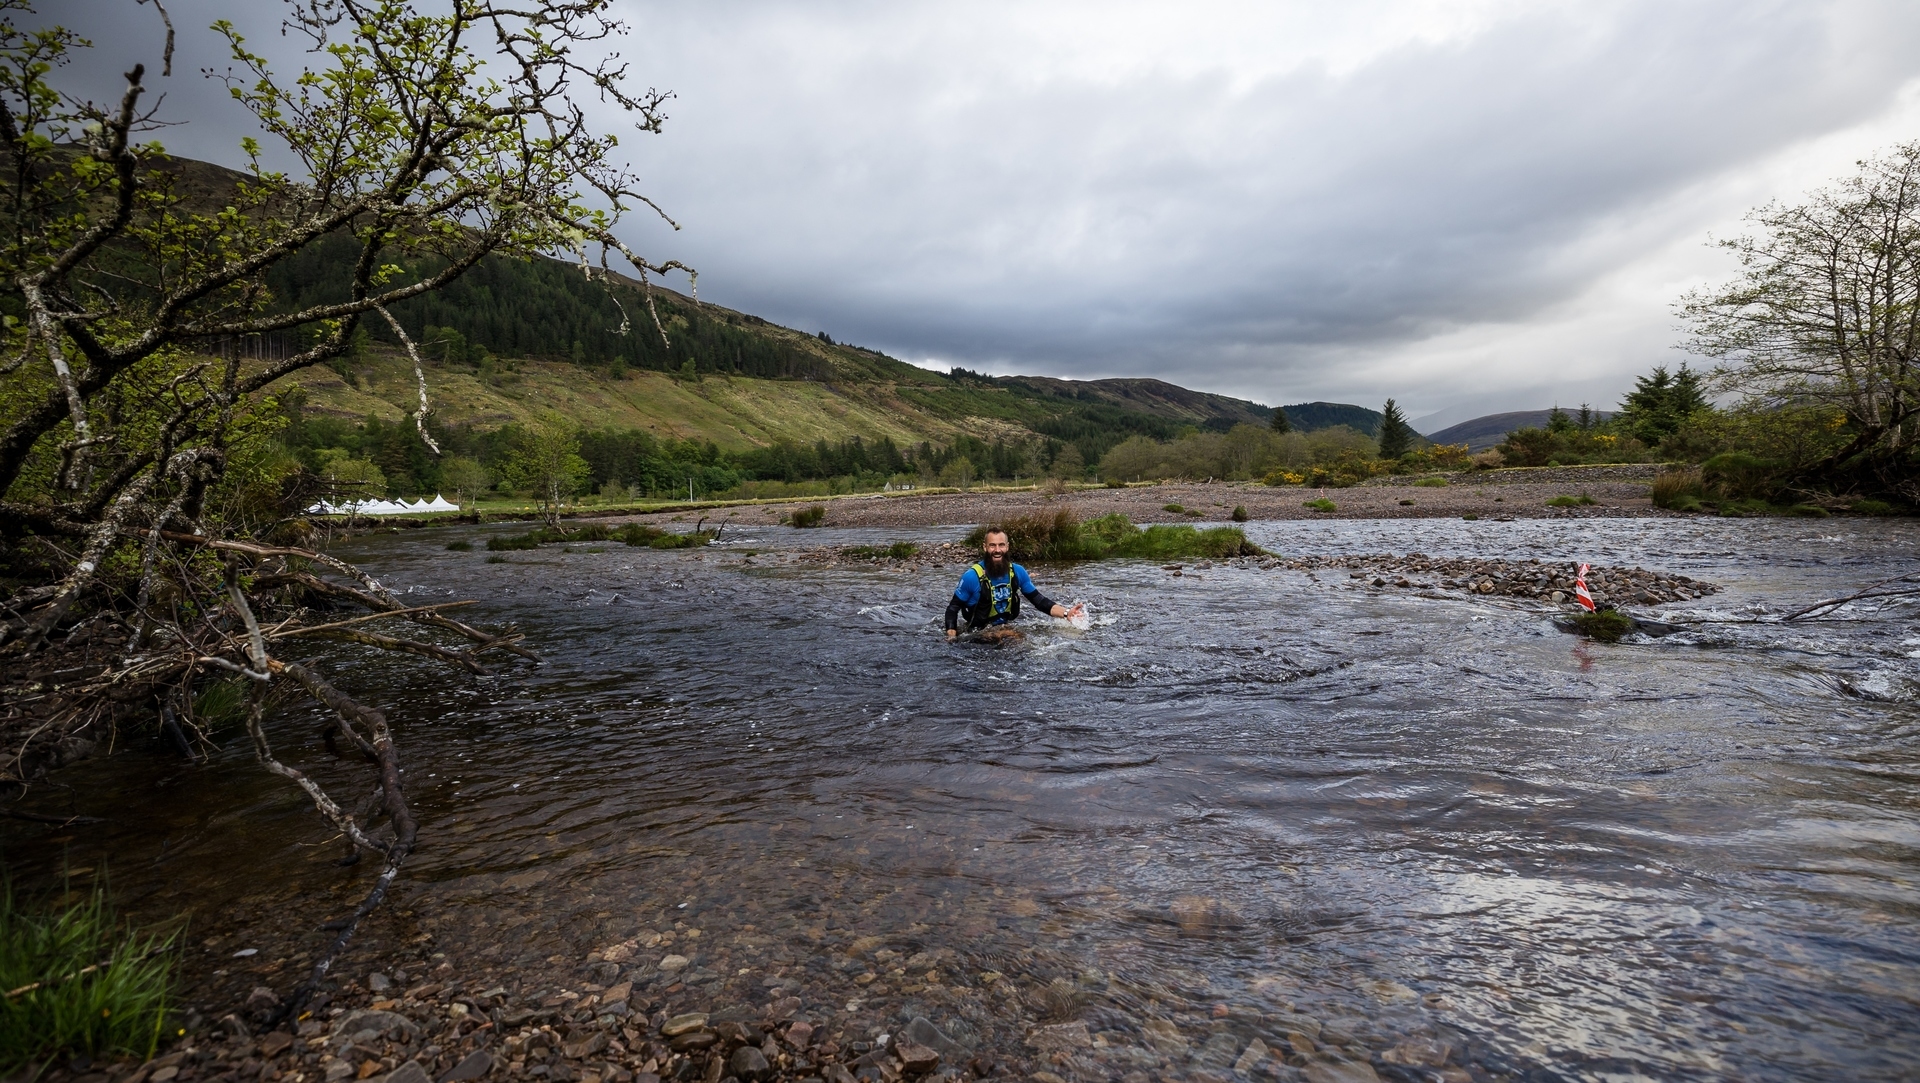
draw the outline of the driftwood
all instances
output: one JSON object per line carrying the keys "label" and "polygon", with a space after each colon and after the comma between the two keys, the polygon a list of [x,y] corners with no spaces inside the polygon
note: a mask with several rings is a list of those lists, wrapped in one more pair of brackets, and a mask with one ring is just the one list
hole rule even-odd
{"label": "driftwood", "polygon": [[[378,855],[383,866],[353,914],[329,925],[334,937],[298,988],[283,1003],[281,1019],[301,1009],[350,943],[360,923],[384,900],[416,845],[418,824],[406,801],[403,769],[386,717],[328,681],[311,662],[277,659],[272,652],[289,644],[328,641],[419,656],[475,674],[490,673],[477,656],[495,651],[537,660],[512,627],[488,631],[445,616],[442,611],[474,604],[470,599],[406,607],[370,574],[313,549],[215,538],[196,533],[134,529],[122,536],[144,539],[142,590],[133,611],[107,610],[86,618],[87,629],[116,628],[125,635],[123,649],[49,672],[72,680],[47,688],[44,681],[23,687],[42,690],[8,697],[8,713],[35,708],[42,713],[34,727],[12,726],[8,762],[0,764],[0,783],[22,791],[32,780],[27,751],[38,741],[52,741],[86,728],[113,730],[112,706],[144,705],[157,730],[193,761],[208,741],[187,710],[195,684],[215,675],[241,679],[249,686],[244,725],[261,766],[297,786],[349,848],[348,864],[365,854]],[[339,736],[374,770],[370,795],[354,809],[334,798],[314,777],[277,757],[263,727],[270,694],[285,688],[324,707],[330,715],[328,746]],[[88,591],[68,588],[12,598],[13,660],[45,656],[59,631],[76,619],[74,601]],[[464,648],[369,630],[373,622],[399,623],[463,643]],[[65,825],[99,822],[87,816],[55,817],[0,808],[0,816]],[[224,574],[210,580],[196,556],[219,553]],[[339,573],[326,579],[311,568]],[[362,611],[340,616],[339,606]]]}
{"label": "driftwood", "polygon": [[1920,592],[1919,590],[1880,591],[1883,587],[1920,578],[1920,572],[1909,572],[1874,583],[1851,594],[1818,602],[1780,618],[1781,622],[1789,622],[1806,618],[1822,611],[1837,608],[1850,602],[1872,598],[1909,596]]}

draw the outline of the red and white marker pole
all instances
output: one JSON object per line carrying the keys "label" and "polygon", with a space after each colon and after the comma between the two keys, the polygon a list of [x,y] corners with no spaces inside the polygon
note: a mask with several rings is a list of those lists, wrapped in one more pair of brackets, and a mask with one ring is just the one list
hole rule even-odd
{"label": "red and white marker pole", "polygon": [[1584,580],[1591,566],[1583,562],[1578,568],[1574,590],[1576,601],[1589,612],[1595,611],[1596,606]]}

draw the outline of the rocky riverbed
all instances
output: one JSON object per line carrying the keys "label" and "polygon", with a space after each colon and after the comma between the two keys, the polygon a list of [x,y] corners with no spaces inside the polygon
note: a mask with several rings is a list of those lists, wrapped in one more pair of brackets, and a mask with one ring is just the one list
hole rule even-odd
{"label": "rocky riverbed", "polygon": [[[1431,557],[1420,553],[1390,554],[1304,555],[1252,557],[1164,564],[1159,570],[1175,577],[1202,575],[1215,569],[1341,572],[1355,585],[1380,590],[1409,590],[1520,598],[1559,604],[1571,603],[1578,566],[1543,561]],[[1636,567],[1591,567],[1585,581],[1596,605],[1652,605],[1696,600],[1718,592],[1719,586],[1682,575]],[[774,563],[889,566],[912,570],[945,566],[962,569],[980,558],[977,549],[948,542],[920,549],[909,556],[888,556],[872,547],[822,547],[785,554],[763,554],[740,559]]]}

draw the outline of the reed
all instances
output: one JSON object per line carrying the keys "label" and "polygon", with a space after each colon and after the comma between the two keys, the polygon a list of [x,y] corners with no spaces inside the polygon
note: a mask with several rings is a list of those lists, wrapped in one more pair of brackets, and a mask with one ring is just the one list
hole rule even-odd
{"label": "reed", "polygon": [[144,930],[118,920],[102,888],[83,895],[67,892],[37,906],[26,906],[7,883],[0,890],[0,1073],[10,1073],[47,1057],[129,1055],[148,1059],[157,1047],[170,1010],[179,934]]}

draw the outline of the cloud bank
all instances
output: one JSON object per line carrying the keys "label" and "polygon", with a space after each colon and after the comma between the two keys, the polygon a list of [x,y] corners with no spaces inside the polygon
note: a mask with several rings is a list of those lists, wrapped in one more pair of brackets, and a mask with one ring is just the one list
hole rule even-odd
{"label": "cloud bank", "polygon": [[[626,141],[649,189],[685,228],[634,227],[635,242],[701,267],[704,298],[924,363],[1065,376],[1149,376],[1266,401],[1400,399],[1416,414],[1461,415],[1584,400],[1609,405],[1649,364],[1677,362],[1671,303],[1684,288],[1731,271],[1705,239],[1737,231],[1744,210],[1844,175],[1855,158],[1920,133],[1920,6],[1894,0],[1567,3],[1129,4],[621,3],[635,31],[621,46],[639,80],[677,91],[666,134]],[[174,107],[192,123],[165,138],[183,151],[233,162],[242,118],[191,73],[215,60],[202,52],[176,67]],[[148,10],[103,2],[87,7],[104,54],[145,43],[132,24]],[[221,5],[183,0],[173,6],[185,48]]]}

